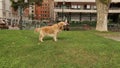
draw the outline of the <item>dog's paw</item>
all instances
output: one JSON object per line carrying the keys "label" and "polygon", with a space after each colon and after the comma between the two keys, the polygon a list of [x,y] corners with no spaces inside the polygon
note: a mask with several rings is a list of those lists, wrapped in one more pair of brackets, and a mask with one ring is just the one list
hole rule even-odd
{"label": "dog's paw", "polygon": [[56,42],[59,40],[54,40]]}
{"label": "dog's paw", "polygon": [[39,40],[41,42],[45,42],[43,40]]}

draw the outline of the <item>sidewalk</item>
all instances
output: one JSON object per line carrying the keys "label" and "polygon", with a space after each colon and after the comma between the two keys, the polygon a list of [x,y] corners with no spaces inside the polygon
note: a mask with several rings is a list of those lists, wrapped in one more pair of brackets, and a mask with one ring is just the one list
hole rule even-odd
{"label": "sidewalk", "polygon": [[112,40],[120,41],[120,34],[116,33],[118,34],[97,34],[104,37],[105,38],[114,39]]}
{"label": "sidewalk", "polygon": [[120,35],[119,37],[109,36],[105,36],[105,38],[114,39],[112,40],[120,41]]}

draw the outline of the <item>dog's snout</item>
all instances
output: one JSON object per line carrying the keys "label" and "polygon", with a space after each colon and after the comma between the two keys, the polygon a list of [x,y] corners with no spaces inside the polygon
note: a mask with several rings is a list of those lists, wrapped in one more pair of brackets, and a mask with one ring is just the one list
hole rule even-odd
{"label": "dog's snout", "polygon": [[69,25],[70,24],[66,22],[65,25]]}

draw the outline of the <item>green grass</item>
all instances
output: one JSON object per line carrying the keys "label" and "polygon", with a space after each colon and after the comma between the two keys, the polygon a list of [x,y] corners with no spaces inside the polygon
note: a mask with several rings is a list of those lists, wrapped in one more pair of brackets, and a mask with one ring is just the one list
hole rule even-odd
{"label": "green grass", "polygon": [[0,68],[120,68],[120,42],[109,39],[104,38],[95,34],[99,33],[100,32],[90,31],[65,31],[59,34],[58,41],[56,42],[54,42],[52,38],[48,37],[46,37],[42,43],[38,41],[38,34],[33,32],[34,31],[29,31],[25,30],[21,31],[14,30],[0,30]]}

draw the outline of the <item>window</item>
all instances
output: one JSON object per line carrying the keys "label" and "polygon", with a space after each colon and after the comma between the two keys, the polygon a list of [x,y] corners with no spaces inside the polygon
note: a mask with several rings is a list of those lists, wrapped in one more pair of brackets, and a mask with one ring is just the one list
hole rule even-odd
{"label": "window", "polygon": [[78,4],[78,8],[81,8],[80,4],[79,6]]}
{"label": "window", "polygon": [[90,5],[87,5],[87,9],[90,9]]}
{"label": "window", "polygon": [[96,6],[93,6],[94,9],[96,9]]}
{"label": "window", "polygon": [[47,13],[47,11],[44,11],[44,13]]}
{"label": "window", "polygon": [[77,5],[72,5],[71,8],[75,8],[73,9],[77,8]]}

